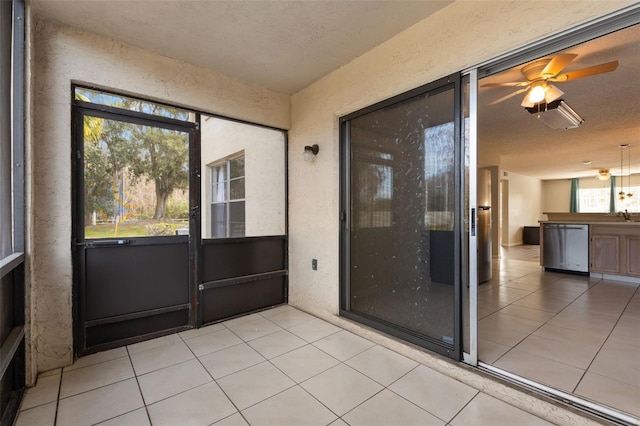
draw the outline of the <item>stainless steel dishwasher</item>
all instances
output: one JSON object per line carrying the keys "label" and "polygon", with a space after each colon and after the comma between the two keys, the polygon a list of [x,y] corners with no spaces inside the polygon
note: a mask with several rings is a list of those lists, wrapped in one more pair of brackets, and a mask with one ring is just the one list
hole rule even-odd
{"label": "stainless steel dishwasher", "polygon": [[542,266],[546,269],[551,269],[580,272],[588,273],[589,269],[589,229],[587,224],[578,224],[542,223]]}

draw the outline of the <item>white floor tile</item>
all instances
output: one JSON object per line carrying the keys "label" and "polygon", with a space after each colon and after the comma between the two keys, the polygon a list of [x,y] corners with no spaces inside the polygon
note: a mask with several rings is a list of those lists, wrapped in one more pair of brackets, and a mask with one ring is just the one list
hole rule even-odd
{"label": "white floor tile", "polygon": [[229,416],[237,411],[233,405],[214,381],[206,384],[148,406],[149,415],[154,426],[174,426],[178,425],[201,426],[209,425]]}
{"label": "white floor tile", "polygon": [[376,381],[384,386],[388,386],[418,365],[418,363],[397,353],[378,345],[376,345],[346,361],[346,364]]}
{"label": "white floor tile", "polygon": [[445,425],[443,421],[389,390],[385,389],[343,416],[344,420],[351,426],[390,425],[414,426],[441,425]]}
{"label": "white floor tile", "polygon": [[249,425],[240,413],[236,413],[219,421],[213,424],[216,426],[249,426]]}
{"label": "white floor tile", "polygon": [[501,357],[511,349],[511,346],[508,346],[493,342],[489,340],[485,340],[481,339],[478,343],[478,357],[480,361],[487,363],[493,363]]}
{"label": "white floor tile", "polygon": [[57,402],[52,402],[41,405],[19,412],[15,422],[13,426],[54,426],[55,422]]}
{"label": "white floor tile", "polygon": [[469,386],[424,366],[419,366],[390,386],[389,389],[412,402],[437,417],[448,422],[479,392]]}
{"label": "white floor tile", "polygon": [[128,355],[126,347],[118,348],[93,354],[79,358],[70,366],[64,368],[65,372],[71,371],[80,368],[104,362],[123,357],[127,357]]}
{"label": "white floor tile", "polygon": [[317,399],[339,416],[343,415],[371,397],[384,388],[380,385],[362,374],[343,364],[340,364],[300,384]]}
{"label": "white floor tile", "polygon": [[196,337],[209,333],[222,330],[227,328],[223,324],[217,323],[218,324],[213,324],[197,329],[188,330],[183,332],[180,332],[179,335],[183,340],[191,338]]}
{"label": "white floor tile", "polygon": [[576,394],[604,404],[619,410],[623,411],[640,418],[640,386],[635,386],[589,372],[587,372],[579,384],[576,390]]}
{"label": "white floor tile", "polygon": [[556,340],[534,334],[528,337],[518,344],[515,348],[537,355],[547,358],[585,370],[587,369],[600,349],[602,344],[594,344],[587,341],[576,341]]}
{"label": "white floor tile", "polygon": [[250,341],[273,333],[283,329],[266,318],[260,317],[255,320],[227,326],[230,329],[238,336],[245,341]]}
{"label": "white floor tile", "polygon": [[27,388],[23,397],[20,409],[24,410],[52,402],[57,401],[59,389],[60,386],[61,374],[55,374],[57,375],[39,377],[34,387]]}
{"label": "white floor tile", "polygon": [[285,330],[281,330],[260,338],[250,341],[249,345],[266,358],[270,359],[291,351],[308,344],[307,342]]}
{"label": "white floor tile", "polygon": [[308,342],[313,342],[340,331],[340,328],[321,319],[316,318],[290,328],[287,330]]}
{"label": "white floor tile", "polygon": [[270,363],[265,362],[217,380],[219,385],[239,409],[243,410],[276,394],[295,385],[295,383]]}
{"label": "white floor tile", "polygon": [[134,372],[128,357],[118,358],[108,361],[69,371],[64,371],[62,377],[62,381],[60,389],[60,398],[64,398],[130,378],[134,377]]}
{"label": "white floor tile", "polygon": [[640,386],[640,354],[637,345],[615,341],[607,341],[595,358],[589,369],[590,372],[635,386]]}
{"label": "white floor tile", "polygon": [[244,416],[252,426],[268,426],[272,425],[285,426],[326,426],[338,417],[299,386],[295,386],[280,393],[243,411]]}
{"label": "white floor tile", "polygon": [[200,361],[213,377],[217,379],[253,366],[265,361],[265,358],[258,353],[246,343],[244,343],[200,357]]}
{"label": "white floor tile", "polygon": [[339,361],[312,345],[308,345],[295,350],[275,358],[271,360],[272,363],[297,383],[304,381],[338,364]]}
{"label": "white floor tile", "polygon": [[181,339],[178,342],[131,354],[130,356],[136,375],[140,375],[144,374],[195,358],[192,352]]}
{"label": "white floor tile", "polygon": [[295,309],[291,309],[268,317],[269,320],[283,328],[289,328],[296,325],[309,321],[315,318],[315,317],[304,312]]}
{"label": "white floor tile", "polygon": [[244,342],[239,337],[229,330],[225,328],[225,329],[187,339],[185,339],[185,342],[193,352],[198,357],[224,349]]}
{"label": "white floor tile", "polygon": [[135,379],[130,379],[73,396],[59,401],[56,426],[75,426],[92,425],[118,416],[143,407],[143,400]]}
{"label": "white floor tile", "polygon": [[333,334],[313,343],[313,345],[326,352],[335,358],[341,361],[345,361],[350,358],[375,345],[370,341],[345,330],[343,330]]}
{"label": "white floor tile", "polygon": [[138,381],[146,404],[149,405],[177,394],[212,381],[213,380],[198,360],[193,359],[158,370],[152,372],[138,377]]}
{"label": "white floor tile", "polygon": [[146,408],[141,408],[98,424],[100,426],[151,426],[151,424],[147,412]]}
{"label": "white floor tile", "polygon": [[494,365],[507,371],[515,374],[544,384],[568,392],[573,392],[585,370],[565,364],[561,363],[550,358],[543,357],[515,348],[498,360]]}
{"label": "white floor tile", "polygon": [[275,316],[287,311],[293,310],[297,310],[296,308],[292,306],[287,304],[288,305],[282,305],[260,312],[260,315],[268,319],[273,316]]}

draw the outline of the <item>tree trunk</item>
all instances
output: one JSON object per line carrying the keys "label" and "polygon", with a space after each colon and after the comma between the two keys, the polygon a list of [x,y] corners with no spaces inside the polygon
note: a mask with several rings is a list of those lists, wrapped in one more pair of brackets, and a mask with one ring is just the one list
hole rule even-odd
{"label": "tree trunk", "polygon": [[158,182],[156,182],[156,204],[154,216],[154,219],[162,219],[166,218],[166,204],[168,197],[171,194],[162,189]]}

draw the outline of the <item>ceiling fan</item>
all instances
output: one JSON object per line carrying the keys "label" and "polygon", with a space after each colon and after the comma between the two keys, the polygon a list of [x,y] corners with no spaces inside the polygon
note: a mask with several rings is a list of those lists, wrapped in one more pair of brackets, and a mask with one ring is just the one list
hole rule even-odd
{"label": "ceiling fan", "polygon": [[522,67],[521,72],[527,81],[496,83],[487,83],[481,87],[523,87],[510,94],[493,101],[488,105],[494,105],[522,93],[529,91],[522,101],[521,106],[526,107],[532,107],[541,102],[549,103],[560,98],[565,93],[549,82],[564,82],[613,71],[618,67],[619,61],[613,61],[560,74],[563,69],[579,55],[564,53],[553,56],[551,59],[540,59],[532,62]]}

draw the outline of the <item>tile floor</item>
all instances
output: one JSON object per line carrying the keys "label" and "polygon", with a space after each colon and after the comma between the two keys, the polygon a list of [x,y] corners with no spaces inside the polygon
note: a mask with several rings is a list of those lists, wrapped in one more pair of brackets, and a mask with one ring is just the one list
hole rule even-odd
{"label": "tile floor", "polygon": [[503,259],[494,263],[494,279],[480,286],[478,297],[479,321],[478,327],[480,360],[515,374],[640,417],[640,292],[638,284],[542,271],[535,253],[536,246],[519,246],[503,251]]}
{"label": "tile floor", "polygon": [[289,306],[280,307],[199,329],[172,335],[84,357],[69,367],[40,375],[36,386],[26,391],[16,425],[186,425],[374,425],[543,425],[549,423],[365,339]]}

